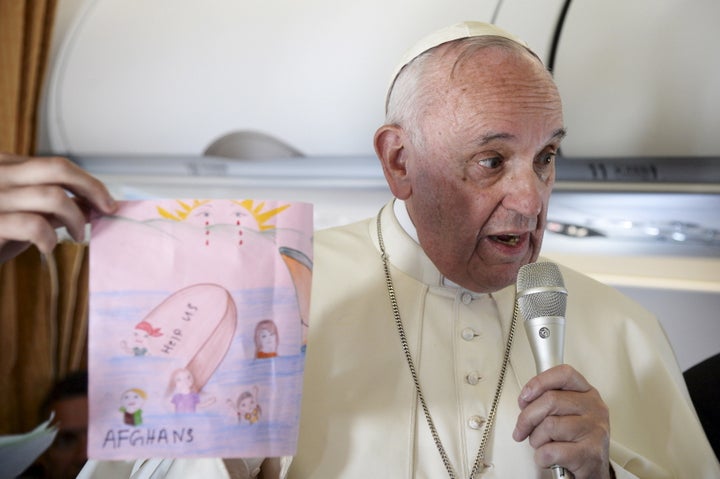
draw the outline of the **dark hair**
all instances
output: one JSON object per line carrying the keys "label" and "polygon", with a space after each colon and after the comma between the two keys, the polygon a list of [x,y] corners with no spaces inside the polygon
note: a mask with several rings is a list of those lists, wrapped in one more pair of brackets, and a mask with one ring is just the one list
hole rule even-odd
{"label": "dark hair", "polygon": [[41,416],[47,418],[54,403],[63,399],[78,397],[84,397],[88,395],[88,373],[84,370],[72,371],[55,384],[48,393],[41,406]]}

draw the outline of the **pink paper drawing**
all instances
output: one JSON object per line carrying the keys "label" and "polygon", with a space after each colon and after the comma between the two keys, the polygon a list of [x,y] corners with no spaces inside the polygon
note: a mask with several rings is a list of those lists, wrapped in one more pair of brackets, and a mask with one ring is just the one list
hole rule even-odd
{"label": "pink paper drawing", "polygon": [[302,251],[288,247],[280,247],[280,253],[288,268],[293,279],[296,291],[297,299],[299,304],[303,343],[303,351],[306,346],[309,323],[310,294],[312,275],[312,260],[306,255]]}
{"label": "pink paper drawing", "polygon": [[138,426],[142,424],[142,406],[147,398],[147,394],[143,390],[136,388],[132,388],[123,392],[121,396],[122,406],[118,409],[123,415],[123,423],[133,426]]}
{"label": "pink paper drawing", "polygon": [[153,328],[151,324],[143,320],[138,323],[134,328],[132,337],[128,341],[124,340],[120,343],[125,351],[136,356],[145,356],[148,352],[147,344],[150,337],[158,337],[163,335],[159,328]]}
{"label": "pink paper drawing", "polygon": [[228,406],[236,413],[238,422],[242,424],[246,424],[251,425],[256,423],[260,420],[262,413],[262,409],[259,403],[259,389],[256,385],[251,388],[243,391],[239,394],[236,400],[228,399],[227,402]]}
{"label": "pink paper drawing", "polygon": [[89,457],[101,459],[129,459],[149,457],[249,457],[291,455],[295,452],[305,352],[312,266],[312,208],[309,204],[251,200],[190,200],[123,201],[116,215],[93,220],[90,247],[90,426],[88,444]]}
{"label": "pink paper drawing", "polygon": [[135,330],[144,325],[149,332],[143,339],[144,354],[182,358],[182,363],[188,362],[184,367],[191,371],[197,384],[204,385],[227,351],[237,325],[237,315],[236,306],[229,292],[224,287],[214,284],[204,283],[189,286],[174,293],[157,306],[135,326]]}
{"label": "pink paper drawing", "polygon": [[271,358],[277,356],[277,348],[279,340],[278,335],[278,328],[274,321],[270,319],[264,319],[257,323],[255,330],[255,344],[256,348],[255,353],[255,358]]}
{"label": "pink paper drawing", "polygon": [[169,397],[176,413],[195,413],[198,407],[207,407],[211,405],[215,402],[215,398],[211,396],[203,398],[201,395],[201,391],[203,384],[197,380],[194,374],[188,368],[180,368],[172,372],[170,378],[166,396]]}

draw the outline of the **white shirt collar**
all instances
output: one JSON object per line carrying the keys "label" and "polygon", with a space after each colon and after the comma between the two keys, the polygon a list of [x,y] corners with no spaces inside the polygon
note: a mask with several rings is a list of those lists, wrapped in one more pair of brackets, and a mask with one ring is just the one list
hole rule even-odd
{"label": "white shirt collar", "polygon": [[415,242],[419,244],[418,236],[417,235],[417,231],[407,211],[407,207],[404,201],[396,198],[393,203],[393,209],[396,217],[399,223],[402,228]]}
{"label": "white shirt collar", "polygon": [[[417,231],[408,213],[406,204],[403,200],[396,198],[393,203],[393,210],[398,222],[402,228],[415,242],[419,244],[419,240],[417,235]],[[448,287],[461,288],[460,286],[445,277],[441,274],[441,280],[443,285]]]}

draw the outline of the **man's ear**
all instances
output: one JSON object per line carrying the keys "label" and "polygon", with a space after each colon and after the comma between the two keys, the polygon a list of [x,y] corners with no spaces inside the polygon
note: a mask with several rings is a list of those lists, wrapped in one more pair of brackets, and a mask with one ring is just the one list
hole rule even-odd
{"label": "man's ear", "polygon": [[408,140],[406,132],[400,127],[396,125],[383,125],[376,132],[374,138],[374,145],[376,153],[381,163],[386,180],[394,196],[403,200],[407,199],[411,194],[412,190],[408,168],[408,160],[411,154],[411,146]]}

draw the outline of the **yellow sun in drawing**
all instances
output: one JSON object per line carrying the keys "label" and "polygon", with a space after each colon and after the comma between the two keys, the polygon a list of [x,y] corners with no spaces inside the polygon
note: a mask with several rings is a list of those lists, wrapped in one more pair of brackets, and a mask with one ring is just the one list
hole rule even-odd
{"label": "yellow sun in drawing", "polygon": [[177,209],[174,214],[169,212],[163,208],[157,205],[157,210],[161,217],[172,220],[177,221],[181,221],[186,220],[190,213],[200,206],[204,205],[210,202],[210,200],[199,200],[195,199],[189,204],[185,202],[180,200],[175,201],[180,205],[180,209]]}
{"label": "yellow sun in drawing", "polygon": [[[275,224],[268,224],[269,221],[278,214],[288,208],[290,204],[285,204],[278,207],[270,209],[266,208],[265,202],[259,202],[257,203],[253,200],[229,200],[234,204],[241,206],[251,214],[257,223],[260,231],[270,230],[275,228]],[[198,200],[196,199],[189,203],[181,200],[176,200],[179,208],[171,212],[157,205],[157,211],[161,217],[175,221],[185,221],[191,214],[194,210],[205,205],[209,204],[212,200]]]}
{"label": "yellow sun in drawing", "polygon": [[232,202],[245,208],[253,215],[261,231],[263,231],[275,228],[275,225],[266,223],[275,216],[289,207],[289,204],[282,205],[276,208],[270,209],[265,209],[265,202],[260,202],[257,204],[252,200],[242,200],[244,201],[231,200]]}

